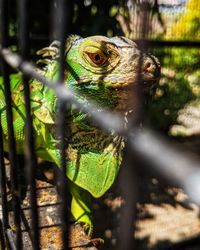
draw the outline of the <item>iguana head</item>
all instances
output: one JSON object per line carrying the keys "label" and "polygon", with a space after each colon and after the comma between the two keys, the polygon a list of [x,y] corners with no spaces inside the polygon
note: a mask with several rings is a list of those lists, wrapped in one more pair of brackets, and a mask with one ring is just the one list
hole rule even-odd
{"label": "iguana head", "polygon": [[[134,42],[124,37],[118,37],[108,38],[104,36],[93,36],[85,38],[76,35],[72,35],[66,40],[66,62],[65,79],[66,85],[81,92],[80,98],[85,99],[85,97],[93,99],[101,106],[117,110],[126,109],[127,98],[131,98],[131,93],[130,89],[134,90],[133,87],[138,85],[138,80],[140,80],[141,87],[148,92],[156,84],[160,74],[160,64],[157,58],[149,54],[143,53]],[[60,42],[54,41],[50,46],[39,51],[37,53],[43,57],[41,61],[47,65],[44,71],[46,77],[51,79],[56,79],[58,70],[57,58],[59,57],[59,52]]]}
{"label": "iguana head", "polygon": [[[80,91],[88,97],[95,99],[100,105],[113,108],[118,110],[122,109],[126,109],[125,104],[128,98],[127,94],[130,94],[130,87],[136,86],[138,83],[138,79],[140,79],[145,89],[150,89],[156,83],[160,73],[160,65],[158,59],[154,56],[143,53],[137,47],[136,43],[124,37],[117,37],[109,38],[102,36],[94,36],[86,38],[82,38],[78,36],[72,36],[68,41],[66,51],[66,60],[69,68],[66,75],[68,83],[75,88]],[[140,72],[140,78],[137,77]],[[120,104],[124,101],[124,105]]]}

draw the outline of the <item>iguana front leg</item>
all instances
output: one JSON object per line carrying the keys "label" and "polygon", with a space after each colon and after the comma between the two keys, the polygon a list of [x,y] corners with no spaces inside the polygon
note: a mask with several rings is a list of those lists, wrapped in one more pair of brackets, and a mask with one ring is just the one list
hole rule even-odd
{"label": "iguana front leg", "polygon": [[[89,192],[76,185],[75,183],[69,180],[69,190],[72,196],[71,207],[71,212],[74,217],[76,221],[81,223],[86,231],[87,231],[89,235],[91,235],[93,231],[93,222],[91,208],[91,196]],[[46,149],[40,150],[40,157],[44,159],[48,155],[44,152],[48,152],[49,157],[53,158],[52,162],[56,162],[58,166],[59,165],[60,159],[60,150],[57,150],[48,148],[47,143],[45,148]],[[51,160],[50,159],[46,158],[46,160]],[[50,133],[47,134],[50,135]]]}
{"label": "iguana front leg", "polygon": [[87,231],[89,235],[92,235],[93,231],[93,221],[91,209],[91,195],[85,190],[79,187],[75,184],[71,182],[70,185],[70,191],[72,195],[71,210],[72,214],[78,222],[83,223],[83,228],[84,226],[85,231]]}

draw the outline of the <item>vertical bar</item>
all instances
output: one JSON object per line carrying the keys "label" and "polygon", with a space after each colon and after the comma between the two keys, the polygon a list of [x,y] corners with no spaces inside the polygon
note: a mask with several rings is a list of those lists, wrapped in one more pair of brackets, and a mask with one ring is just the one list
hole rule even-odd
{"label": "vertical bar", "polygon": [[[6,64],[4,60],[2,60],[2,72],[4,83],[5,92],[6,108],[6,112],[8,128],[8,143],[9,151],[10,167],[11,183],[12,201],[14,217],[14,221],[16,228],[16,248],[18,249],[22,249],[22,239],[21,235],[20,216],[20,206],[19,191],[17,179],[18,167],[17,159],[16,154],[16,146],[14,134],[13,124],[12,107],[11,103],[12,103],[10,86],[8,65]],[[9,30],[8,21],[8,1],[6,0],[1,0],[0,3],[1,16],[0,17],[0,27],[1,39],[2,47],[7,47],[8,43],[8,28]]]}
{"label": "vertical bar", "polygon": [[[23,75],[22,79],[24,88],[24,94],[26,113],[26,117],[25,140],[25,144],[27,147],[25,153],[25,162],[26,166],[28,183],[30,184],[30,194],[31,216],[31,231],[30,229],[31,234],[32,242],[34,250],[40,249],[39,242],[38,214],[37,208],[36,185],[35,180],[37,163],[34,146],[34,137],[33,120],[31,114],[30,90],[29,85],[29,79],[27,76]],[[30,0],[20,0],[18,4],[19,12],[19,44],[22,60],[28,60],[29,56],[29,18],[28,20],[29,10],[28,5],[30,4]]]}
{"label": "vertical bar", "polygon": [[[54,13],[55,11],[54,18],[54,28],[56,39],[61,42],[59,60],[59,69],[58,82],[63,82],[64,80],[65,52],[66,32],[68,32],[67,19],[69,19],[69,12],[67,7],[66,9],[66,5],[69,4],[69,1],[61,0],[55,0],[54,3],[55,8]],[[66,101],[58,100],[57,118],[58,122],[58,135],[61,141],[60,151],[61,153],[61,162],[60,164],[63,176],[66,176],[67,169],[66,168],[66,156],[67,142],[69,134],[65,132],[69,131],[69,129],[67,126],[66,113],[67,115],[67,105]],[[67,198],[67,194],[69,189],[66,181],[64,181],[64,177],[59,176],[59,185],[58,187],[62,202],[61,211],[62,232],[63,246],[63,250],[68,250],[69,248],[68,242],[69,238],[69,218],[70,218],[68,206],[70,205],[70,201]]]}
{"label": "vertical bar", "polygon": [[[130,250],[135,249],[136,246],[134,238],[134,233],[136,217],[136,204],[138,200],[138,175],[136,171],[138,168],[138,161],[135,155],[131,152],[129,138],[127,138],[126,147],[124,151],[124,167],[120,176],[122,193],[125,198],[125,204],[122,210],[122,215],[120,223],[120,239],[119,244],[117,249],[119,250],[123,249]],[[140,11],[140,15],[137,20],[138,27],[136,36],[141,40],[141,51],[138,62],[137,69],[137,87],[130,90],[134,96],[134,102],[136,102],[135,116],[131,119],[130,123],[133,128],[140,125],[143,119],[144,115],[144,98],[142,78],[142,68],[144,57],[144,50],[146,46],[145,39],[147,37],[148,27],[149,13],[148,13],[150,5],[147,1],[143,1],[145,2],[132,3],[138,5]],[[132,106],[135,105],[131,103],[132,100],[129,100]]]}
{"label": "vertical bar", "polygon": [[5,236],[5,232],[4,234],[5,230],[5,229],[2,223],[2,220],[0,220],[0,248],[1,250],[5,250],[6,249]]}
{"label": "vertical bar", "polygon": [[137,75],[137,82],[138,84],[136,89],[140,105],[138,105],[137,114],[136,119],[138,120],[135,121],[137,125],[143,121],[144,116],[145,118],[144,112],[145,96],[143,91],[142,74],[142,67],[144,59],[144,50],[145,50],[147,46],[146,39],[148,35],[149,27],[149,18],[150,12],[151,6],[150,8],[150,3],[146,1],[143,2],[139,4],[140,12],[140,16],[137,18],[141,21],[137,22],[139,23],[139,28],[138,26],[139,32],[139,40],[141,41],[140,46],[141,52],[139,58],[137,70],[138,70]]}
{"label": "vertical bar", "polygon": [[[6,178],[5,169],[4,158],[3,147],[2,128],[0,123],[0,189],[1,195],[2,213],[2,220],[0,220],[0,224],[1,230],[0,229],[1,239],[1,246],[2,250],[6,249],[5,248],[5,241],[6,237],[5,232],[7,227],[8,229],[8,208],[7,204],[6,187]],[[1,116],[0,119],[1,121]]]}
{"label": "vertical bar", "polygon": [[136,170],[136,166],[138,163],[132,155],[133,155],[130,148],[129,142],[127,141],[125,150],[124,151],[122,169],[120,173],[120,188],[122,196],[125,200],[125,203],[123,207],[122,206],[122,211],[120,219],[120,238],[118,244],[117,250],[123,250],[121,249],[131,250],[135,249],[134,231],[135,227],[136,213],[136,204],[138,201],[138,178]]}

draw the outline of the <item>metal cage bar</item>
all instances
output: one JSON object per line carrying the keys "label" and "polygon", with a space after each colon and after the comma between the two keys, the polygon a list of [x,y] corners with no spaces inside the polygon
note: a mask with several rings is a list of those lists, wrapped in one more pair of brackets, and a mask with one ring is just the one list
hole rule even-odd
{"label": "metal cage bar", "polygon": [[5,232],[7,227],[8,227],[8,207],[6,191],[6,177],[4,159],[3,145],[2,128],[0,124],[0,184],[1,198],[2,214],[2,218],[0,219],[1,223],[0,227],[1,227],[0,231],[1,235],[1,240],[0,238],[1,244],[1,248],[4,249],[5,249],[6,243],[6,236]]}
{"label": "metal cage bar", "polygon": [[[20,211],[20,202],[18,180],[17,181],[19,168],[18,167],[16,151],[16,146],[13,127],[12,107],[11,104],[12,100],[11,99],[11,93],[9,75],[9,69],[7,63],[2,58],[2,72],[4,83],[5,90],[6,110],[8,129],[8,141],[10,164],[11,189],[12,193],[12,201],[14,216],[14,220],[16,228],[16,246],[18,249],[22,248],[21,226],[20,223],[20,215],[18,211]],[[2,47],[7,47],[8,41],[8,14],[7,10],[8,6],[8,2],[3,0],[0,2],[1,10],[1,21],[0,19],[1,25],[1,41]],[[6,233],[8,233],[8,229],[7,227]]]}
{"label": "metal cage bar", "polygon": [[[37,204],[36,195],[36,185],[35,180],[37,163],[34,146],[34,137],[33,122],[31,114],[30,92],[29,85],[29,77],[23,75],[22,79],[24,88],[24,94],[26,113],[25,143],[27,147],[25,155],[25,160],[27,176],[28,183],[30,184],[30,194],[31,216],[31,232],[33,244],[33,249],[40,249],[39,244],[38,216]],[[29,10],[28,5],[29,1],[25,0],[20,0],[18,4],[19,14],[20,19],[19,20],[19,46],[22,58],[22,60],[28,60],[29,56],[29,33],[28,28],[29,22],[28,18]]]}
{"label": "metal cage bar", "polygon": [[[139,189],[137,185],[139,181],[138,174],[139,162],[137,158],[131,150],[129,136],[127,136],[126,146],[124,152],[124,164],[121,165],[127,169],[121,172],[120,181],[124,198],[126,202],[122,211],[122,216],[120,222],[120,227],[121,229],[119,245],[117,249],[119,250],[124,249],[131,250],[135,248],[136,244],[134,240],[132,235],[135,230],[136,215],[137,211],[136,205],[139,200]],[[144,102],[145,98],[144,94],[142,90],[142,67],[144,60],[144,52],[147,48],[147,43],[145,42],[149,28],[149,19],[150,7],[149,3],[145,2],[141,4],[140,9],[141,10],[139,20],[140,24],[139,31],[141,43],[140,42],[141,54],[140,52],[137,68],[137,85],[134,89],[130,89],[132,93],[136,92],[135,97],[129,99],[137,99],[135,106],[136,106],[135,116],[131,121],[131,127],[138,127],[144,119]],[[132,107],[135,104],[131,104]]]}
{"label": "metal cage bar", "polygon": [[[66,117],[67,108],[68,104],[67,105],[67,100],[58,100],[57,113],[57,121],[58,125],[57,130],[58,137],[60,138],[60,149],[61,159],[60,164],[62,175],[57,175],[58,183],[57,187],[61,198],[61,204],[60,215],[61,221],[63,246],[63,250],[69,250],[69,245],[68,243],[69,239],[69,221],[70,215],[68,207],[70,195],[66,195],[69,193],[68,182],[64,180],[67,171],[66,166],[66,151],[68,144],[68,136],[66,131],[69,131],[69,128]],[[64,85],[65,59],[65,44],[66,32],[68,32],[68,25],[66,21],[65,15],[68,15],[68,10],[66,7],[67,2],[63,0],[55,0],[54,3],[56,6],[53,18],[54,20],[54,24],[55,38],[60,42],[59,63],[59,69],[58,76],[57,85]],[[60,18],[57,20],[58,16]]]}

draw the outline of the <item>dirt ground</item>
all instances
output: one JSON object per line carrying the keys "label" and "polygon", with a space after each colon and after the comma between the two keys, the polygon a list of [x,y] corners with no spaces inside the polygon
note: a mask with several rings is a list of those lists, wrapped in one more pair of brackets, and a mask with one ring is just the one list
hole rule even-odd
{"label": "dirt ground", "polygon": [[[194,204],[189,203],[185,194],[180,189],[172,187],[162,187],[157,180],[146,178],[143,183],[145,187],[148,187],[148,190],[142,190],[143,199],[137,206],[138,211],[136,225],[136,229],[137,249],[158,249],[164,246],[194,237],[200,235],[200,229],[199,208]],[[118,243],[120,226],[119,222],[120,214],[120,208],[124,202],[121,196],[115,195],[114,190],[113,193],[109,193],[102,199],[93,203],[93,208],[95,220],[95,237],[100,237],[104,239],[105,243],[101,249],[111,250],[115,249]],[[51,225],[58,224],[57,211],[58,207],[55,205],[60,201],[55,190],[52,186],[47,187],[48,183],[44,182],[38,181],[38,204],[41,206],[40,211],[40,218],[41,224],[50,226]],[[61,249],[62,245],[60,237],[60,230],[55,227],[41,229],[41,243],[43,250],[54,249]],[[77,240],[71,242],[71,246],[76,245],[80,240],[84,241],[89,240],[80,229],[72,230],[72,239],[77,238]],[[199,247],[187,248],[181,248],[187,250],[195,250],[200,249],[200,245]],[[55,235],[52,240],[51,235]],[[47,208],[44,206],[48,204]],[[86,248],[80,248],[81,250]]]}
{"label": "dirt ground", "polygon": [[[137,213],[135,237],[136,237],[136,247],[133,249],[142,250],[147,250],[154,249],[152,250],[164,249],[167,247],[172,250],[174,249],[189,250],[200,250],[200,244],[200,240],[195,238],[200,236],[200,224],[199,209],[197,205],[190,202],[189,201],[186,195],[180,188],[162,185],[157,179],[148,178],[143,176],[140,187],[140,201],[137,205]],[[120,226],[119,222],[120,214],[120,207],[123,203],[123,199],[119,196],[115,196],[113,193],[108,195],[108,197],[104,199],[104,205],[101,204],[101,210],[105,211],[103,221],[108,223],[108,230],[104,224],[104,229],[99,229],[102,233],[104,230],[105,248],[107,250],[113,250],[117,244],[119,235],[118,233]],[[199,244],[195,244],[191,247],[186,247],[192,239],[199,242]],[[184,244],[180,244],[181,240],[186,242]],[[112,225],[114,220],[115,227]],[[103,220],[100,218],[99,223]],[[96,215],[100,217],[99,214]]]}
{"label": "dirt ground", "polygon": [[[179,243],[183,241],[191,240],[200,235],[200,227],[199,208],[194,204],[189,202],[185,193],[180,188],[168,186],[161,184],[157,179],[140,176],[139,202],[137,204],[137,214],[135,235],[136,239],[136,247],[133,249],[142,250],[161,250],[168,246],[171,250],[175,249],[188,250],[200,250],[200,243],[190,247],[182,246]],[[104,246],[99,239],[90,240],[79,225],[71,224],[71,236],[70,243],[71,249],[82,250],[86,249],[89,250],[101,249],[106,250],[116,250],[120,239],[120,228],[121,208],[125,202],[118,192],[118,187],[116,184],[110,192],[100,199],[93,202],[93,211],[95,222],[95,231],[94,238],[100,238],[104,239]],[[40,236],[41,246],[43,250],[57,250],[62,249],[62,244],[60,226],[60,221],[58,214],[60,203],[60,199],[56,189],[49,180],[44,180],[47,177],[52,180],[52,170],[48,171],[44,173],[39,172],[37,182],[37,201],[39,208],[40,230]],[[27,192],[25,199],[23,199],[23,207],[26,220],[30,223],[30,211],[29,192]],[[30,239],[27,231],[22,227],[23,231],[24,249],[31,249]],[[172,245],[176,243],[179,248],[176,248]],[[12,214],[11,212],[10,220],[12,225]],[[13,232],[16,230],[13,227]]]}

